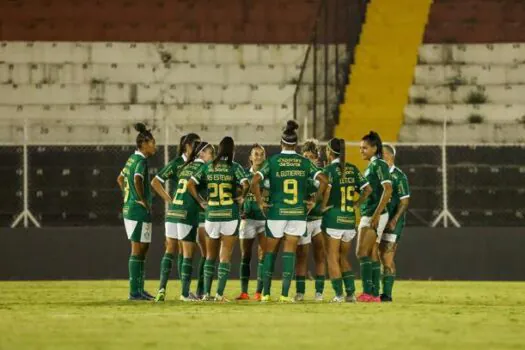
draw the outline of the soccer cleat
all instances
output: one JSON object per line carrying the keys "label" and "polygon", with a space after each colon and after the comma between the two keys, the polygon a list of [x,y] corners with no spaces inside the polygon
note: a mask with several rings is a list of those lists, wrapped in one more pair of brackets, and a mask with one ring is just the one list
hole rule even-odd
{"label": "soccer cleat", "polygon": [[254,299],[257,301],[261,301],[262,295],[260,292],[256,292],[254,296]]}
{"label": "soccer cleat", "polygon": [[360,302],[371,302],[374,297],[368,294],[364,293],[363,293],[357,297],[357,301]]}
{"label": "soccer cleat", "polygon": [[190,291],[188,297],[194,300],[198,300],[200,299],[197,295]]}
{"label": "soccer cleat", "polygon": [[317,302],[322,302],[323,300],[323,295],[320,293],[316,292],[315,295],[314,300]]}
{"label": "soccer cleat", "polygon": [[392,297],[385,294],[381,294],[380,296],[381,302],[391,302],[393,301]]}
{"label": "soccer cleat", "polygon": [[294,296],[294,300],[297,302],[301,302],[304,301],[304,294],[302,293],[297,293],[295,297]]}
{"label": "soccer cleat", "polygon": [[249,300],[250,298],[248,294],[249,293],[244,293],[244,292],[240,294],[235,300]]}
{"label": "soccer cleat", "polygon": [[141,293],[136,293],[138,294],[130,294],[128,298],[128,300],[133,301],[145,301],[149,300]]}
{"label": "soccer cleat", "polygon": [[231,301],[229,300],[225,297],[218,294],[217,293],[214,299],[215,302],[218,302],[227,303]]}
{"label": "soccer cleat", "polygon": [[202,296],[201,301],[211,301],[214,299],[208,294],[206,294]]}
{"label": "soccer cleat", "polygon": [[188,297],[184,297],[182,294],[179,299],[180,301],[185,302],[195,302],[198,300],[194,298],[192,298],[189,294]]}
{"label": "soccer cleat", "polygon": [[352,303],[356,302],[356,298],[354,294],[350,294],[352,295],[347,295],[345,298],[345,302]]}
{"label": "soccer cleat", "polygon": [[266,295],[262,296],[260,301],[263,302],[270,302],[271,300],[269,293],[268,295]]}
{"label": "soccer cleat", "polygon": [[281,295],[279,299],[279,302],[282,303],[294,303],[295,301],[295,299],[290,297],[284,296]]}
{"label": "soccer cleat", "polygon": [[378,296],[372,296],[369,302],[378,303],[382,302],[381,301],[381,298]]}
{"label": "soccer cleat", "polygon": [[155,302],[161,302],[165,301],[166,293],[164,288],[160,289],[154,299]]}
{"label": "soccer cleat", "polygon": [[146,299],[147,300],[154,300],[155,298],[155,297],[151,295],[151,294],[146,291],[142,291],[142,293],[141,293]]}
{"label": "soccer cleat", "polygon": [[333,303],[343,303],[345,300],[346,299],[342,296],[336,296],[330,301]]}

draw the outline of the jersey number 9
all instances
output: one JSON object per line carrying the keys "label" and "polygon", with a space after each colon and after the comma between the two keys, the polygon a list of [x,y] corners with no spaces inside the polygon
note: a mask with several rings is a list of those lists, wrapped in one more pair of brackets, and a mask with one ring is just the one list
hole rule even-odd
{"label": "jersey number 9", "polygon": [[[226,206],[234,204],[231,192],[233,186],[229,183],[222,183],[218,184],[214,183],[208,183],[209,194],[209,198],[208,205],[211,206]],[[217,198],[217,196],[219,200],[213,200]]]}
{"label": "jersey number 9", "polygon": [[292,199],[284,199],[284,203],[290,205],[296,205],[298,202],[298,184],[297,180],[293,179],[285,179],[283,183],[283,192],[288,195],[292,195]]}

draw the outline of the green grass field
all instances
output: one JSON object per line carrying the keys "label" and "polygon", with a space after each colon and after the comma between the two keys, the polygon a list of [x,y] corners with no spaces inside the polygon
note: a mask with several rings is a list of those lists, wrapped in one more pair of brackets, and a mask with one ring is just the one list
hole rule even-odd
{"label": "green grass field", "polygon": [[[364,349],[525,349],[525,283],[469,282],[396,282],[396,301],[391,304],[337,304],[308,302],[297,304],[290,304],[245,302],[224,304],[208,303],[183,303],[173,300],[179,291],[178,284],[171,282],[167,302],[160,304],[124,301],[127,295],[127,281],[64,281],[60,282],[0,282],[3,298],[0,302],[0,349],[216,349],[313,349],[320,350],[323,346]],[[233,297],[238,291],[238,281],[229,281],[228,296]],[[150,292],[154,291],[155,281],[147,281]],[[307,284],[308,296],[312,297],[313,284]],[[331,287],[328,281],[326,297],[332,297]],[[275,283],[275,296],[280,285]]]}

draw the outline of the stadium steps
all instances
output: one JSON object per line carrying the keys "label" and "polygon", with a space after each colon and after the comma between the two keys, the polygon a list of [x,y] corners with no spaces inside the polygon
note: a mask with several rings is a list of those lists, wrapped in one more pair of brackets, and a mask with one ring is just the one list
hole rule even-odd
{"label": "stadium steps", "polygon": [[[345,101],[340,107],[340,121],[336,129],[336,136],[353,141],[358,140],[370,130],[377,130],[385,141],[396,141],[403,121],[403,113],[417,60],[417,54],[423,35],[431,2],[430,0],[404,0],[400,1],[382,0],[376,0],[369,3],[366,20],[357,50],[351,78],[345,94]],[[356,147],[349,151],[350,159],[357,164],[363,163],[359,159]]]}

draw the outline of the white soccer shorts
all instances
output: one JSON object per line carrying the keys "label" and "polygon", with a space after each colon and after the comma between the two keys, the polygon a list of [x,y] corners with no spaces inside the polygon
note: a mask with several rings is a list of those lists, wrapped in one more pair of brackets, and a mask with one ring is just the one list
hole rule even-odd
{"label": "white soccer shorts", "polygon": [[306,221],[300,220],[268,220],[267,224],[269,231],[269,235],[274,238],[283,238],[285,233],[289,235],[296,236],[303,236],[306,231]]}
{"label": "white soccer shorts", "polygon": [[[378,243],[381,241],[383,233],[388,223],[389,217],[388,213],[385,213],[380,216],[377,231],[376,230],[377,237],[376,242]],[[365,227],[370,227],[371,225],[371,217],[367,216],[362,216],[359,225],[359,230],[360,230]]]}
{"label": "white soccer shorts", "polygon": [[355,236],[356,234],[356,230],[354,229],[346,230],[338,229],[334,229],[326,228],[326,233],[332,238],[340,240],[343,242],[347,243],[351,241]]}
{"label": "white soccer shorts", "polygon": [[263,220],[259,220],[247,219],[242,221],[240,225],[239,232],[240,239],[253,239],[260,233],[265,233],[265,228],[266,222]]}
{"label": "white soccer shorts", "polygon": [[130,241],[135,242],[147,243],[151,243],[152,233],[152,223],[141,222],[133,220],[128,219],[124,219],[124,224],[127,236]]}
{"label": "white soccer shorts", "polygon": [[192,230],[193,227],[190,225],[179,223],[165,222],[165,233],[166,237],[179,240],[183,240]]}
{"label": "white soccer shorts", "polygon": [[239,220],[223,221],[211,221],[205,220],[205,229],[209,237],[213,239],[218,239],[221,235],[230,236],[234,235],[238,232]]}
{"label": "white soccer shorts", "polygon": [[306,236],[301,237],[298,243],[298,245],[303,245],[310,244],[312,240],[312,237],[314,237],[320,233],[322,232],[321,226],[322,222],[321,218],[320,220],[308,221],[307,220],[306,231]]}

